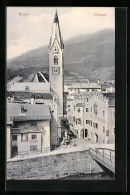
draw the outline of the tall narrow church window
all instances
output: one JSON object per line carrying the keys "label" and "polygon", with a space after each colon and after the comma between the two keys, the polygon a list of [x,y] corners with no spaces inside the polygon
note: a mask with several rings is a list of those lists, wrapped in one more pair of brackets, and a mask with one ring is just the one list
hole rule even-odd
{"label": "tall narrow church window", "polygon": [[58,57],[56,56],[54,56],[54,64],[57,65],[58,65]]}

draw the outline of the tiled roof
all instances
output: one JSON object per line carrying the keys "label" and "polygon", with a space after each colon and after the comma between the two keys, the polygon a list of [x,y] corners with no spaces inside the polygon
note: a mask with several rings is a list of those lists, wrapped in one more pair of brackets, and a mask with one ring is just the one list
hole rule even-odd
{"label": "tiled roof", "polygon": [[42,72],[38,71],[39,72],[36,71],[35,75],[33,77],[30,82],[37,82],[35,83],[40,82],[45,82],[43,83],[48,82],[49,82],[49,76],[46,74]]}
{"label": "tiled roof", "polygon": [[[36,104],[23,104],[23,105],[15,103],[8,103],[7,106],[7,117],[8,115],[7,120],[10,117],[10,121],[14,121],[29,120],[42,120],[51,119],[51,116],[50,111],[48,105],[43,105],[45,104],[40,105]],[[20,109],[21,111],[21,106],[24,106],[24,112],[25,113],[21,114]],[[7,121],[8,123],[9,121],[9,120]]]}
{"label": "tiled roof", "polygon": [[58,17],[57,11],[56,11],[54,19],[54,23],[58,23],[59,22]]}
{"label": "tiled roof", "polygon": [[53,99],[53,95],[50,93],[46,93],[40,94],[42,93],[36,93],[34,96],[35,99]]}
{"label": "tiled roof", "polygon": [[18,82],[23,79],[21,76],[17,76],[15,77],[11,80],[10,80],[9,84],[10,82],[13,83]]}
{"label": "tiled roof", "polygon": [[53,99],[53,95],[50,93],[38,93],[24,92],[7,92],[7,96],[12,97],[14,96],[15,97],[19,99],[19,98],[22,99],[30,99],[32,96],[33,95],[35,99]]}

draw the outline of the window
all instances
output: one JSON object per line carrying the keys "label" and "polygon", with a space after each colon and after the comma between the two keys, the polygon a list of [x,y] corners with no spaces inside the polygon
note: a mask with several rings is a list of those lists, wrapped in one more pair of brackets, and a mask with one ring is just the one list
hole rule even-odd
{"label": "window", "polygon": [[98,115],[97,114],[97,104],[95,103],[93,107],[94,109],[94,114]]}
{"label": "window", "polygon": [[58,52],[58,50],[56,46],[55,45],[54,52]]}
{"label": "window", "polygon": [[73,121],[75,122],[75,117],[73,117]]}
{"label": "window", "polygon": [[98,123],[95,123],[95,126],[98,130]]}
{"label": "window", "polygon": [[104,118],[105,111],[103,109],[103,116]]}
{"label": "window", "polygon": [[87,101],[88,103],[88,98],[86,99]]}
{"label": "window", "polygon": [[88,112],[88,108],[86,108],[86,112]]}
{"label": "window", "polygon": [[86,124],[89,124],[89,120],[86,120]]}
{"label": "window", "polygon": [[77,108],[77,112],[80,112],[80,108]]}
{"label": "window", "polygon": [[76,119],[76,124],[81,124],[81,119],[79,118]]}
{"label": "window", "polygon": [[91,127],[92,125],[92,120],[91,122]]}
{"label": "window", "polygon": [[103,132],[105,132],[105,127],[103,125]]}
{"label": "window", "polygon": [[95,123],[93,121],[93,126],[95,129]]}
{"label": "window", "polygon": [[91,113],[92,111],[92,106],[91,108]]}
{"label": "window", "polygon": [[56,56],[54,56],[54,64],[57,65],[58,65],[58,57]]}
{"label": "window", "polygon": [[70,108],[68,108],[68,111],[70,111]]}
{"label": "window", "polygon": [[34,151],[37,150],[37,145],[30,145],[30,151]]}
{"label": "window", "polygon": [[34,133],[32,136],[32,139],[36,139],[37,137],[36,133],[35,135]]}
{"label": "window", "polygon": [[106,130],[106,136],[109,136],[109,130]]}
{"label": "window", "polygon": [[75,130],[75,132],[78,136],[78,130]]}
{"label": "window", "polygon": [[29,86],[25,86],[25,91],[29,91]]}
{"label": "window", "polygon": [[12,135],[12,141],[17,141],[17,135]]}
{"label": "window", "polygon": [[21,142],[27,142],[28,140],[28,134],[21,134]]}

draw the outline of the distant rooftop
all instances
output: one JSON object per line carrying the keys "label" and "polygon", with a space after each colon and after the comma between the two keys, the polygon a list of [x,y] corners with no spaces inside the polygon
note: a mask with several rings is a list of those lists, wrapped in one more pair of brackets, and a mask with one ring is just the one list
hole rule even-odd
{"label": "distant rooftop", "polygon": [[24,77],[18,76],[15,77],[11,80],[8,82],[11,83],[20,82],[23,78]]}
{"label": "distant rooftop", "polygon": [[102,87],[97,83],[88,83],[84,82],[80,82],[78,83],[74,83],[70,86],[67,88],[72,89],[78,88],[81,89],[87,89],[85,88],[90,89],[94,89],[92,88],[96,89],[94,88],[99,89]]}
{"label": "distant rooftop", "polygon": [[115,88],[115,83],[103,83],[101,86],[102,91],[103,90],[106,90],[106,88],[111,88],[111,87]]}
{"label": "distant rooftop", "polygon": [[[15,103],[8,103],[7,106],[7,117],[8,115],[7,121],[8,125],[10,121],[18,121],[35,120],[47,120],[51,119],[51,116],[50,111],[48,105],[43,105],[45,104],[40,105],[36,104],[23,104],[23,105]],[[23,107],[24,112],[22,114],[21,112],[21,108]]]}
{"label": "distant rooftop", "polygon": [[82,103],[78,103],[74,106],[77,107],[84,107],[84,104]]}

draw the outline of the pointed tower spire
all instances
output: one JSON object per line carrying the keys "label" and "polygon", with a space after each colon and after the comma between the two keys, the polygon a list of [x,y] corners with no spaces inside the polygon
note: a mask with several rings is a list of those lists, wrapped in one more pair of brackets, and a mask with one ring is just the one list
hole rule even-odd
{"label": "pointed tower spire", "polygon": [[62,40],[60,29],[59,21],[58,17],[57,10],[56,10],[53,24],[52,33],[50,40],[49,49],[50,50],[55,40],[55,38],[58,42],[58,43],[62,49],[64,49],[63,38]]}
{"label": "pointed tower spire", "polygon": [[57,11],[57,9],[55,15],[54,19],[54,23],[59,23]]}

